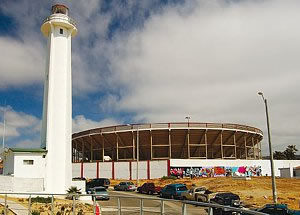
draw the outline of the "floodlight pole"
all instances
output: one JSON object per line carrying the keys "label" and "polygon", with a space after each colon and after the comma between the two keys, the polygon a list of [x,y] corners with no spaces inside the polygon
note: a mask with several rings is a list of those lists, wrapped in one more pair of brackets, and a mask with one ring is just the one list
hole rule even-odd
{"label": "floodlight pole", "polygon": [[271,168],[272,183],[273,201],[276,205],[277,201],[277,197],[276,184],[275,180],[274,167],[273,156],[271,140],[270,127],[268,111],[267,99],[265,99],[263,94],[262,92],[258,92],[258,95],[262,96],[263,102],[264,100],[266,114],[267,124],[268,137],[269,147],[270,158]]}
{"label": "floodlight pole", "polygon": [[185,119],[187,119],[188,123],[188,127],[189,126],[189,122],[191,117],[190,116],[186,116]]}

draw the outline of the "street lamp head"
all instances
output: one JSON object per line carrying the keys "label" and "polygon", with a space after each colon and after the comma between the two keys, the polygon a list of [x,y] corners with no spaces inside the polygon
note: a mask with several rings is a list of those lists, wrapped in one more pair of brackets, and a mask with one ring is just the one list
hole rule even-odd
{"label": "street lamp head", "polygon": [[185,119],[190,119],[190,116],[186,116]]}
{"label": "street lamp head", "polygon": [[259,95],[261,96],[264,102],[265,102],[265,98],[264,97],[263,92],[259,91],[258,94]]}

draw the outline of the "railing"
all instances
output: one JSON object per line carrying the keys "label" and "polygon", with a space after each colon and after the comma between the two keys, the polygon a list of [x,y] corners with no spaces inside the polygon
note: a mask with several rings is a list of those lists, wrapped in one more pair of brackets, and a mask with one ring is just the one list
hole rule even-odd
{"label": "railing", "polygon": [[[45,212],[52,215],[57,214],[70,214],[74,215],[93,214],[115,214],[119,215],[124,214],[138,214],[142,215],[147,214],[159,214],[163,215],[172,214],[172,215],[179,214],[183,215],[192,214],[204,214],[213,215],[215,210],[219,208],[220,209],[229,212],[236,212],[232,214],[243,214],[264,215],[265,213],[226,206],[215,204],[191,201],[185,201],[148,197],[127,196],[115,195],[109,195],[110,200],[106,204],[110,204],[109,209],[111,211],[105,211],[105,207],[100,206],[106,202],[101,203],[97,202],[95,197],[99,197],[102,195],[88,194],[89,195],[81,194],[74,195],[66,194],[24,193],[0,193],[1,197],[0,202],[4,207],[0,213],[7,215],[9,211],[11,211],[16,214],[24,215],[37,214],[41,212]],[[48,203],[39,203],[39,209],[36,209],[36,204],[32,201],[36,201],[36,198],[41,196],[48,198]],[[135,207],[126,207],[121,203],[129,200],[130,199],[134,200],[136,205]],[[146,201],[149,206],[149,202],[156,202],[153,207],[150,208],[145,206]],[[193,213],[189,212],[191,208],[195,212]],[[24,198],[16,200],[18,196]],[[10,200],[12,195],[15,201]],[[63,200],[66,196],[69,200]],[[89,197],[89,201],[85,200]],[[173,204],[170,206],[167,204]]]}
{"label": "railing", "polygon": [[48,17],[44,19],[43,23],[53,20],[53,19],[58,20],[67,21],[71,23],[72,25],[76,27],[76,23],[73,19],[68,16],[64,14],[60,14],[56,13],[58,14],[53,14]]}
{"label": "railing", "polygon": [[122,125],[99,128],[98,128],[87,130],[73,134],[72,137],[74,139],[86,136],[93,134],[120,132],[124,132],[132,130],[137,130],[137,128],[142,131],[142,130],[146,130],[173,129],[187,129],[185,128],[194,129],[212,129],[235,130],[239,130],[249,132],[254,132],[263,135],[263,133],[260,129],[253,127],[244,125],[225,123],[198,123],[192,122],[188,123],[184,122],[178,123],[160,123],[142,124]]}

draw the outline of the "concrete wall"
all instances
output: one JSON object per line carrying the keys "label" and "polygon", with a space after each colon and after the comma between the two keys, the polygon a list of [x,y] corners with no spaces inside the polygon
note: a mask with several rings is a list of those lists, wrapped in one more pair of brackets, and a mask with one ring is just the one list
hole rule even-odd
{"label": "concrete wall", "polygon": [[84,171],[83,175],[84,173],[85,178],[96,178],[97,174],[96,170],[95,172],[96,168],[96,164],[98,163],[85,163],[83,170]]}
{"label": "concrete wall", "polygon": [[72,181],[71,184],[71,186],[74,186],[78,188],[78,190],[79,188],[81,193],[85,193],[86,189],[86,181]]}
{"label": "concrete wall", "polygon": [[168,170],[167,161],[165,160],[160,161],[150,162],[151,171],[150,172],[150,178],[161,178],[163,176],[167,176],[168,174]]}
{"label": "concrete wall", "polygon": [[[129,180],[130,179],[135,180],[136,178],[137,170],[136,166],[136,162],[123,161],[121,162],[98,162],[98,178],[106,178],[125,179]],[[166,160],[162,161],[139,161],[139,179],[148,179],[148,174],[150,178],[159,178],[168,175],[167,161]],[[73,163],[73,167],[72,170],[73,174],[72,176],[73,178],[77,177],[81,177],[81,174],[85,178],[97,178],[97,163]],[[131,165],[131,170],[130,168]]]}
{"label": "concrete wall", "polygon": [[130,168],[129,170],[130,165],[129,162],[114,162],[115,168],[115,179],[129,179],[130,177]]}
{"label": "concrete wall", "polygon": [[[199,160],[194,159],[190,160],[184,159],[170,159],[170,167],[214,167],[239,167],[243,166],[252,167],[260,167],[261,175],[265,176],[266,175],[271,176],[270,160],[203,160],[199,159]],[[99,162],[98,167],[99,170],[98,175],[99,178],[108,178],[123,179],[130,180],[128,179],[136,180],[136,162]],[[167,160],[162,160],[158,161],[149,161],[148,165],[147,161],[139,161],[139,179],[148,179],[148,174],[151,179],[169,175],[168,173],[169,169]],[[97,163],[83,163],[83,170],[81,169],[82,163],[73,163],[73,177],[80,177],[82,171],[83,177],[88,178],[97,178]],[[275,176],[280,176],[279,168],[286,168],[300,166],[300,160],[274,160],[275,172]],[[131,164],[131,170],[129,169]]]}
{"label": "concrete wall", "polygon": [[0,192],[43,192],[44,190],[44,179],[42,178],[20,178],[9,176],[0,176]]}
{"label": "concrete wall", "polygon": [[10,150],[8,154],[4,156],[3,165],[3,175],[13,175],[14,173],[14,155]]}
{"label": "concrete wall", "polygon": [[[171,159],[170,162],[170,166],[173,167],[204,167],[221,166],[228,167],[249,166],[261,166],[262,174],[262,175],[266,175],[270,176],[271,175],[271,171],[270,162],[269,160],[208,160],[210,159],[204,160],[198,159],[193,160],[179,159]],[[300,165],[300,160],[274,160],[274,164],[275,176],[280,176],[280,173],[279,168],[286,168],[298,166]]]}
{"label": "concrete wall", "polygon": [[105,163],[101,162],[101,164],[99,161],[99,178],[112,178],[112,166],[113,162],[103,162]]}
{"label": "concrete wall", "polygon": [[[14,175],[15,177],[26,178],[43,178],[45,177],[46,159],[44,158],[42,153],[15,153],[14,160]],[[33,165],[24,165],[23,161],[25,160],[33,160]]]}
{"label": "concrete wall", "polygon": [[72,166],[72,178],[77,178],[81,177],[81,163],[73,163]]}

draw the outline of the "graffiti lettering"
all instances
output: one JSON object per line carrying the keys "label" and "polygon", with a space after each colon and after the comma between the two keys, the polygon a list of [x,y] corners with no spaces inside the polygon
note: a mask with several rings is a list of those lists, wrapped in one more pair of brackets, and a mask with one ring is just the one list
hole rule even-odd
{"label": "graffiti lettering", "polygon": [[241,176],[261,176],[261,166],[248,166],[232,167],[217,166],[213,167],[171,167],[170,170],[170,174],[179,178],[186,177],[210,177]]}

